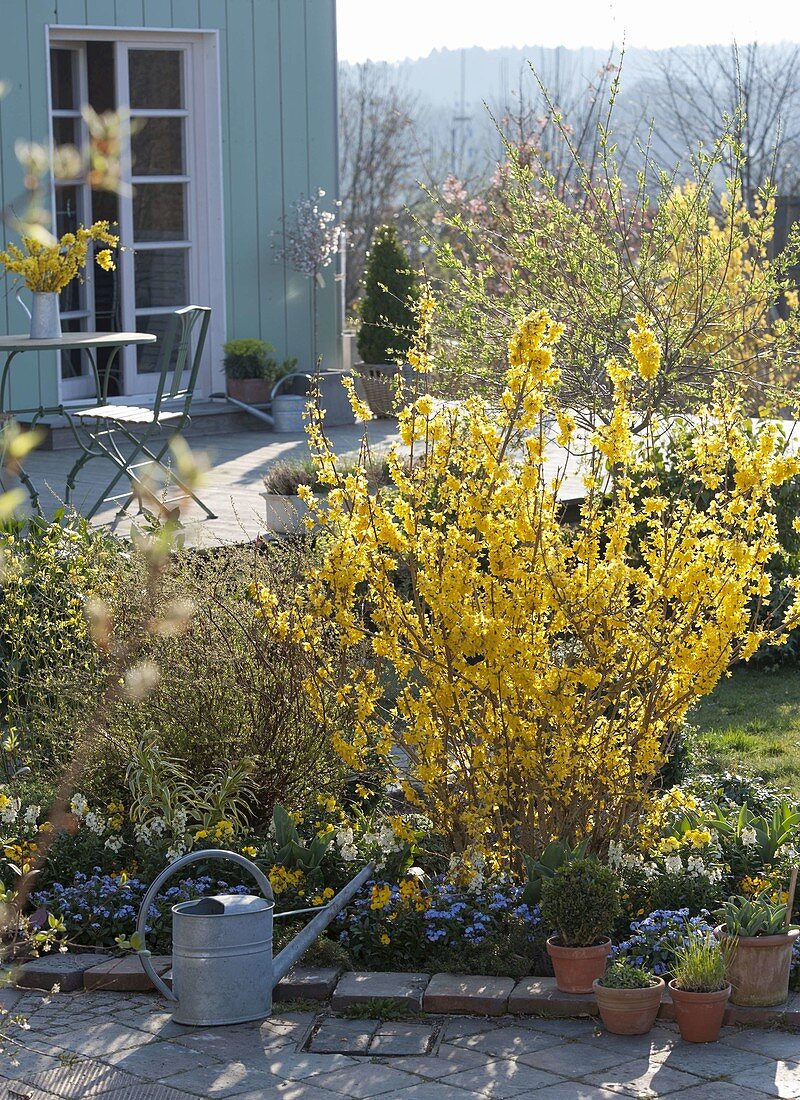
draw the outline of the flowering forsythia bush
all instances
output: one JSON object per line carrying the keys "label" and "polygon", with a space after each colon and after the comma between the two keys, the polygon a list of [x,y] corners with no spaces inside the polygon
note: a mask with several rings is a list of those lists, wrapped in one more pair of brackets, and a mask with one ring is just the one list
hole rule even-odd
{"label": "flowering forsythia bush", "polygon": [[[497,409],[476,396],[455,407],[422,395],[399,415],[399,432],[408,453],[391,455],[392,488],[371,496],[364,471],[338,476],[338,461],[319,429],[311,432],[321,479],[331,486],[325,511],[308,498],[323,533],[323,558],[294,602],[285,607],[266,586],[258,595],[267,629],[302,642],[317,655],[316,676],[306,685],[313,696],[332,683],[336,650],[369,644],[373,661],[363,663],[337,697],[353,711],[354,735],[334,734],[336,749],[355,770],[374,752],[386,760],[398,742],[408,763],[398,777],[408,800],[440,825],[454,854],[467,865],[480,852],[492,867],[513,865],[520,850],[536,855],[552,837],[574,842],[590,833],[592,846],[601,851],[643,801],[663,758],[667,738],[697,698],[710,692],[735,658],[747,659],[773,635],[754,618],[754,606],[770,589],[764,566],[776,546],[771,490],[799,471],[798,460],[781,452],[776,433],[766,429],[754,443],[736,402],[721,396],[700,413],[692,466],[709,500],[660,495],[653,474],[650,439],[633,435],[632,380],[655,386],[660,368],[660,348],[640,316],[629,334],[630,362],[607,363],[615,394],[610,421],[582,439],[558,396],[560,372],[553,357],[562,329],[543,311],[527,316],[511,340],[505,386]],[[565,525],[558,492],[563,474],[548,463],[547,444],[552,433],[563,447],[583,448],[585,497],[577,524]],[[421,333],[408,358],[424,373],[431,300],[421,303]],[[394,707],[384,703],[385,669],[398,686]]]}

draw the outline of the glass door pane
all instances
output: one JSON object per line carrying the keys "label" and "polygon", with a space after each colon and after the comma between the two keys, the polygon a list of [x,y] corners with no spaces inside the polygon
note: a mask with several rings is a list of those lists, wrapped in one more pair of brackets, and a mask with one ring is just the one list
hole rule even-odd
{"label": "glass door pane", "polygon": [[[126,221],[133,249],[132,261],[128,265],[132,309],[129,314],[137,331],[147,331],[162,336],[171,312],[191,302],[192,229],[189,204],[191,184],[187,140],[190,117],[187,90],[187,49],[145,47],[122,45],[127,82],[124,89],[131,116],[130,169],[131,188]],[[126,362],[126,393],[153,391],[153,372],[159,367],[158,346],[132,350]]]}

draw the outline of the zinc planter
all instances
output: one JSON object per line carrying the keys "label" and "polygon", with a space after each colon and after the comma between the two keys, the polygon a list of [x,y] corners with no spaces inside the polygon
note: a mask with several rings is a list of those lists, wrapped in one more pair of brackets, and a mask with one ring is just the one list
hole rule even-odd
{"label": "zinc planter", "polygon": [[611,949],[611,940],[607,939],[588,947],[566,947],[557,942],[558,937],[552,936],[547,941],[547,952],[551,959],[558,989],[562,992],[571,993],[592,993],[594,981],[603,976]]}
{"label": "zinc planter", "polygon": [[275,535],[287,536],[307,533],[304,521],[309,514],[309,509],[306,503],[298,496],[289,496],[270,493],[261,493],[265,502],[266,524],[268,530]]}
{"label": "zinc planter", "polygon": [[665,985],[663,979],[659,977],[647,988],[615,988],[603,986],[598,978],[593,983],[593,989],[603,1024],[610,1033],[620,1035],[638,1035],[648,1033],[655,1023]]}
{"label": "zinc planter", "polygon": [[52,339],[59,338],[62,334],[58,292],[33,292],[33,303],[31,311],[30,334],[31,339]]}
{"label": "zinc planter", "polygon": [[776,935],[730,937],[721,926],[715,930],[717,935],[730,944],[730,958],[728,964],[728,975],[732,986],[731,1003],[743,1006],[758,1006],[767,1007],[780,1004],[787,999],[792,950],[795,941],[800,933],[800,929],[792,929]]}
{"label": "zinc planter", "polygon": [[677,989],[673,978],[668,984],[681,1036],[684,1041],[696,1043],[714,1042],[718,1038],[727,1004],[731,993],[731,985],[726,986],[723,990],[711,992],[693,992]]}

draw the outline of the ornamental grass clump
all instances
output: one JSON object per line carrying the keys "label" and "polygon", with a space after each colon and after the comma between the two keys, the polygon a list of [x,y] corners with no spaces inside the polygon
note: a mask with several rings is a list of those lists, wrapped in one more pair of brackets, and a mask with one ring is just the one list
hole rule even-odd
{"label": "ornamental grass clump", "polygon": [[688,992],[709,993],[725,989],[728,985],[726,951],[724,945],[714,936],[713,932],[707,932],[701,935],[692,936],[684,946],[676,951],[671,967],[674,982],[678,989]]}
{"label": "ornamental grass clump", "polygon": [[618,880],[611,869],[592,858],[572,861],[558,869],[552,877],[542,883],[542,919],[548,927],[556,930],[561,945],[565,947],[589,947],[608,936],[620,911]]}
{"label": "ornamental grass clump", "polygon": [[[643,315],[628,330],[628,355],[608,361],[614,404],[608,422],[579,434],[573,414],[559,400],[561,373],[555,358],[562,329],[544,310],[526,316],[509,342],[505,389],[495,405],[475,395],[460,403],[437,403],[424,393],[402,410],[397,421],[402,444],[390,457],[391,489],[371,495],[365,474],[344,471],[318,422],[308,428],[320,478],[330,486],[325,509],[306,494],[320,532],[320,557],[289,603],[265,583],[256,595],[266,633],[301,643],[315,660],[305,686],[318,713],[325,713],[320,693],[333,687],[352,717],[352,733],[332,730],[334,748],[355,772],[377,755],[391,768],[402,757],[397,779],[410,803],[438,823],[457,864],[467,876],[477,867],[520,870],[520,852],[538,858],[553,837],[573,846],[590,836],[590,850],[601,853],[645,803],[674,731],[697,699],[711,692],[733,661],[749,659],[763,643],[779,641],[799,617],[794,601],[778,631],[759,621],[758,611],[771,586],[765,567],[777,547],[772,490],[800,472],[800,459],[781,451],[777,429],[765,428],[756,441],[737,399],[719,391],[699,413],[691,465],[703,493],[663,495],[657,487],[652,420],[633,413],[634,379],[638,406],[656,398],[662,352]],[[584,496],[576,522],[564,523],[565,452],[579,452]],[[420,303],[420,330],[408,358],[425,382],[432,300]],[[334,681],[341,655],[367,646],[369,659],[355,662],[348,682]],[[652,426],[637,437],[634,422]],[[354,396],[356,415],[369,415]]]}

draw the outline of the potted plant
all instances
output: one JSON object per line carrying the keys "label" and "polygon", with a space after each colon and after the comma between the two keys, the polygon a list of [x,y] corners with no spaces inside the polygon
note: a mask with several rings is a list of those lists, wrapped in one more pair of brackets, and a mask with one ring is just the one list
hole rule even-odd
{"label": "potted plant", "polygon": [[229,396],[246,404],[255,405],[265,404],[269,401],[272,387],[278,378],[291,371],[296,364],[297,359],[287,359],[280,363],[274,358],[274,348],[264,341],[257,339],[237,339],[228,341],[223,347],[223,365],[227,381],[227,391]]}
{"label": "potted plant", "polygon": [[766,891],[753,898],[732,896],[715,914],[722,921],[716,930],[717,935],[728,944],[730,953],[729,974],[732,989],[731,1000],[733,1004],[751,1006],[773,1006],[781,1003],[787,999],[792,950],[800,929],[789,926],[792,899],[784,903],[772,901]]}
{"label": "potted plant", "polygon": [[279,460],[269,467],[263,479],[267,529],[273,534],[283,536],[300,533],[303,529],[305,519],[309,513],[308,505],[298,496],[298,490],[302,485],[313,489],[316,484],[316,472],[311,458],[304,460]]}
{"label": "potted plant", "polygon": [[558,989],[570,993],[592,993],[594,980],[603,975],[611,948],[609,934],[620,909],[618,880],[610,868],[590,857],[568,861],[557,869],[552,877],[542,882],[542,919],[557,932],[547,940],[547,950],[552,962]]}
{"label": "potted plant", "polygon": [[620,958],[611,964],[601,978],[595,979],[593,987],[602,1021],[607,1030],[617,1035],[635,1035],[644,1034],[652,1028],[658,1013],[665,984],[663,979],[644,969],[635,966],[625,958]]}
{"label": "potted plant", "polygon": [[711,932],[689,937],[685,946],[675,952],[669,988],[681,1036],[685,1041],[699,1043],[715,1041],[719,1034],[731,990],[727,970],[727,951],[725,945]]}
{"label": "potted plant", "polygon": [[416,326],[415,307],[419,294],[414,274],[409,265],[408,257],[393,226],[382,226],[377,229],[373,240],[364,282],[364,296],[360,309],[360,326],[357,338],[357,348],[364,364],[359,373],[365,396],[374,416],[383,417],[390,415],[393,403],[393,380],[398,372],[397,363],[402,361],[410,348]]}

